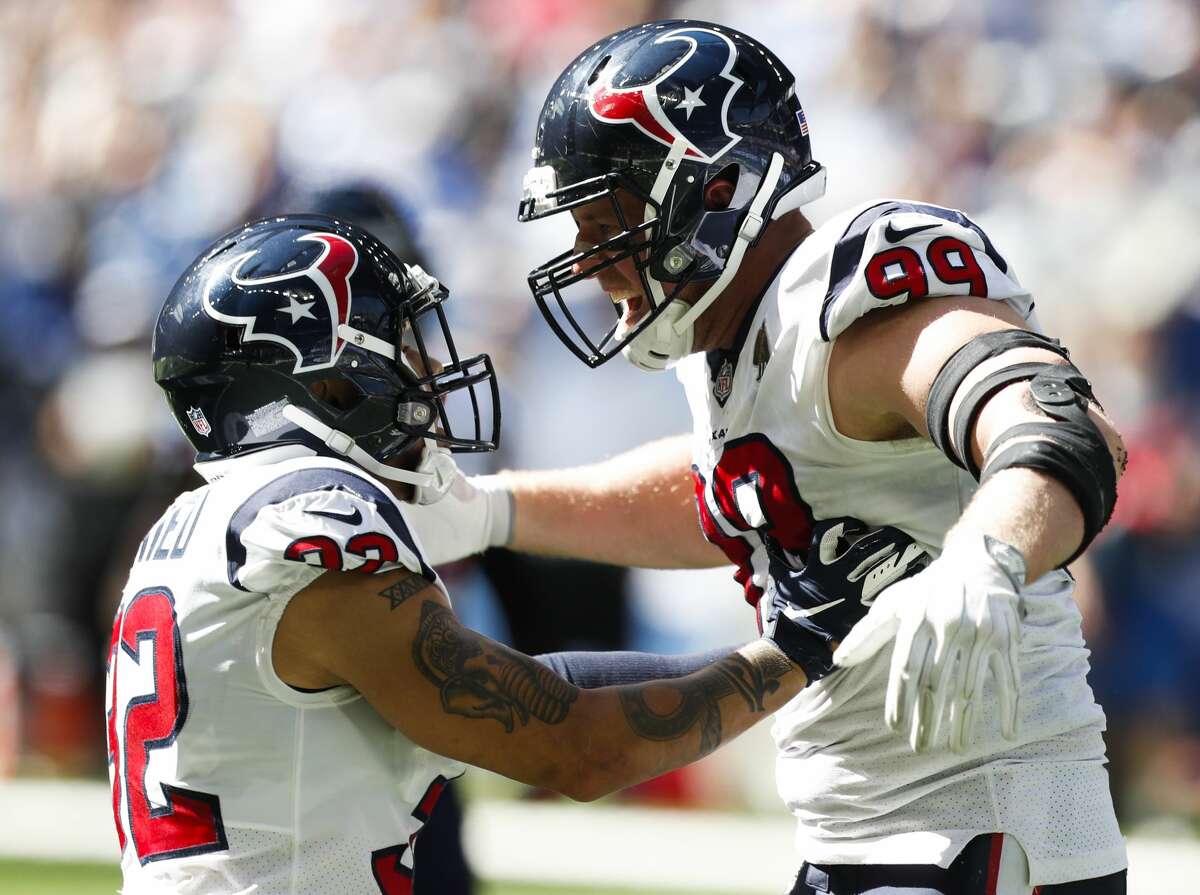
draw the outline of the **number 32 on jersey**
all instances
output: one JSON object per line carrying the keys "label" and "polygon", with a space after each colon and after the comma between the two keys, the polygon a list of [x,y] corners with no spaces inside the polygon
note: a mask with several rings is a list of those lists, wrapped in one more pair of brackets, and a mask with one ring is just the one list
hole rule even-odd
{"label": "number 32 on jersey", "polygon": [[107,731],[113,806],[120,848],[124,852],[129,835],[140,863],[226,850],[227,844],[218,796],[154,781],[155,770],[170,767],[176,740],[188,714],[188,694],[173,596],[167,588],[150,588],[137,593],[115,619],[108,655]]}

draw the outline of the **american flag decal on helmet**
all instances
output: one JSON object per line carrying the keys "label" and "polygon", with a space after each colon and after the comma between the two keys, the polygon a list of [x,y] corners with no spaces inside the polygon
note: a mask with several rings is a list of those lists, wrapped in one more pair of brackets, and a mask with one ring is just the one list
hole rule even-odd
{"label": "american flag decal on helmet", "polygon": [[800,133],[803,136],[809,136],[809,128],[805,114],[802,108],[796,111],[797,120],[799,125]]}

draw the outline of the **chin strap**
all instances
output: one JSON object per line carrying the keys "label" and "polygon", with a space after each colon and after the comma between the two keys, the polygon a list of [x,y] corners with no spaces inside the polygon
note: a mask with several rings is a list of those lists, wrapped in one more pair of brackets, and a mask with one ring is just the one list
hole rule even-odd
{"label": "chin strap", "polygon": [[739,270],[744,254],[760,234],[764,225],[763,210],[773,194],[782,172],[784,160],[780,153],[773,153],[771,163],[740,227],[721,275],[696,303],[674,324],[675,331],[681,335],[691,329],[697,319],[720,295]]}
{"label": "chin strap", "polygon": [[[326,425],[309,413],[289,403],[281,411],[283,417],[322,441],[328,448],[378,477],[436,491],[443,483],[439,482],[437,472],[420,473],[383,464],[365,451],[347,434]],[[450,485],[447,481],[441,491]]]}

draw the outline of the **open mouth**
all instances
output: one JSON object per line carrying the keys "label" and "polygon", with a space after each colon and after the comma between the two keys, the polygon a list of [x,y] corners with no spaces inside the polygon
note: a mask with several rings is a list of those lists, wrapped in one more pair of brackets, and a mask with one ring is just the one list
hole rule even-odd
{"label": "open mouth", "polygon": [[646,310],[646,303],[643,296],[632,296],[619,301],[621,323],[624,328],[632,328],[641,320]]}

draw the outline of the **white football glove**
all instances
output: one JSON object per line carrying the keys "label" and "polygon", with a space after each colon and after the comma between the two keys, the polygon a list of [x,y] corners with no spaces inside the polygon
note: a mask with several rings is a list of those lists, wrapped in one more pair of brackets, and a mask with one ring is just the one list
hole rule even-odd
{"label": "white football glove", "polygon": [[1019,550],[985,535],[959,539],[921,573],[888,587],[878,597],[867,615],[853,628],[834,654],[835,665],[849,667],[864,663],[894,638],[884,720],[893,731],[908,731],[910,745],[917,753],[929,749],[939,738],[944,725],[949,725],[949,746],[957,753],[967,748],[982,697],[986,673],[990,666],[999,703],[1001,731],[1005,739],[1015,739],[1019,731],[1020,707],[1019,643],[1021,628],[1020,588],[1025,579],[1026,565]]}
{"label": "white football glove", "polygon": [[416,472],[434,475],[433,485],[414,488],[413,502],[405,510],[405,519],[416,534],[427,562],[437,566],[479,553],[490,547],[507,544],[511,533],[511,494],[497,476],[464,476],[448,451],[428,443]]}

